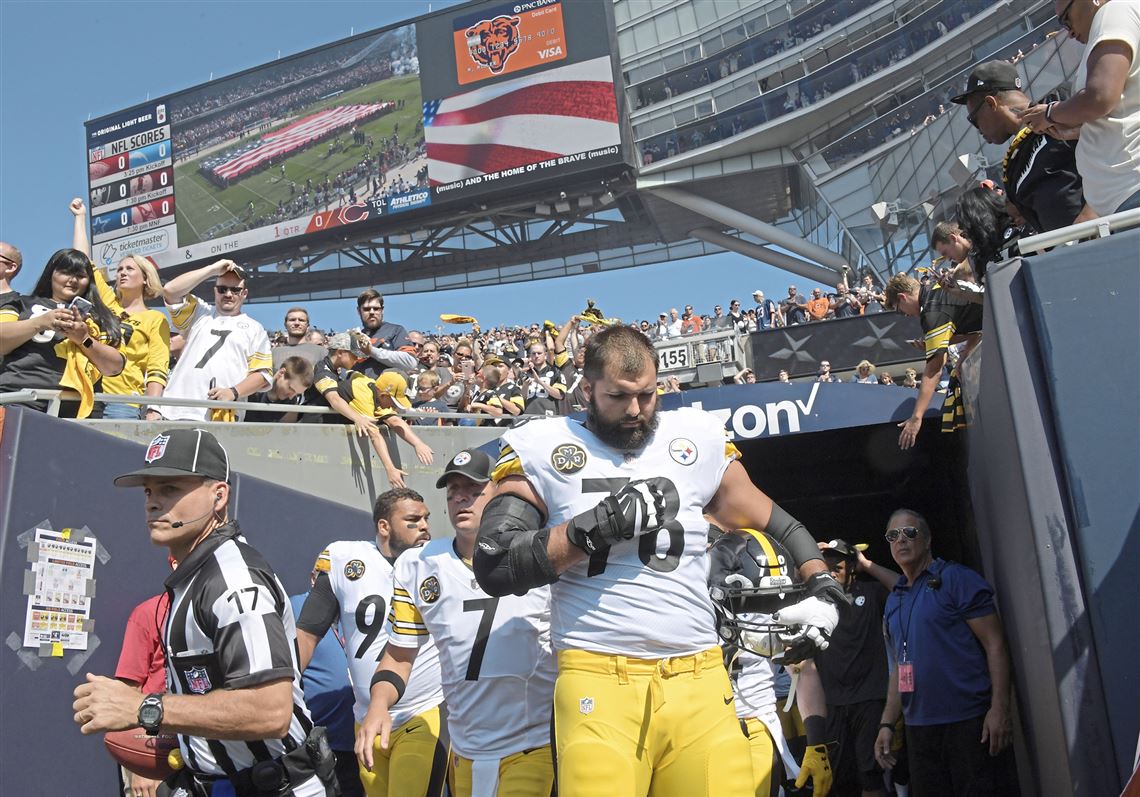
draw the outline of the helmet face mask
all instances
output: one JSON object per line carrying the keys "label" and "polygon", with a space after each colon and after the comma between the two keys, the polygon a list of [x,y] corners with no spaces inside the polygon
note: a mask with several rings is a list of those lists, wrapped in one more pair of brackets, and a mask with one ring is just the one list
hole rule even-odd
{"label": "helmet face mask", "polygon": [[799,627],[773,622],[771,615],[801,600],[807,593],[806,586],[796,582],[791,556],[782,545],[764,533],[745,529],[747,534],[725,534],[710,547],[710,565],[709,588],[716,610],[717,633],[723,642],[731,644],[760,656],[770,658],[783,652],[789,637],[794,637],[799,632]]}

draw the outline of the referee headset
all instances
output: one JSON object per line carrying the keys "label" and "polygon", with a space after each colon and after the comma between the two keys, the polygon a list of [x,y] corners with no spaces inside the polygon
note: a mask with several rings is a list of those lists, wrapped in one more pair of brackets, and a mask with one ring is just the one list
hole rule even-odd
{"label": "referee headset", "polygon": [[184,526],[188,523],[194,523],[198,521],[217,514],[219,509],[219,506],[223,500],[223,496],[221,492],[216,492],[214,504],[210,511],[198,517],[182,521],[176,521],[171,523],[171,528],[180,528]]}

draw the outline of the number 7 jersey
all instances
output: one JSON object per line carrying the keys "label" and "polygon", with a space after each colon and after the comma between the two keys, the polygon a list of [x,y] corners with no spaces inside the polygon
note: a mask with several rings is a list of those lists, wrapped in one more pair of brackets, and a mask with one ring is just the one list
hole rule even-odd
{"label": "number 7 jersey", "polygon": [[644,448],[631,452],[615,449],[602,442],[580,422],[564,418],[539,419],[507,431],[501,439],[500,455],[492,477],[496,482],[515,474],[526,478],[546,504],[549,526],[559,526],[635,479],[653,480],[665,496],[665,523],[660,529],[619,543],[567,569],[551,587],[551,615],[553,642],[556,649],[576,649],[648,659],[688,655],[717,645],[713,607],[707,591],[707,530],[704,508],[712,499],[730,462],[739,454],[727,440],[723,425],[714,415],[690,408],[658,412],[658,427]]}
{"label": "number 7 jersey", "polygon": [[[339,606],[339,621],[344,638],[344,649],[355,697],[354,713],[357,724],[362,722],[370,702],[371,680],[388,639],[385,629],[387,606],[393,594],[393,566],[384,557],[372,541],[338,541],[330,544],[318,557],[314,570],[326,573]],[[443,702],[438,650],[429,642],[416,659],[404,695],[391,711],[393,728],[399,727],[415,716]]]}

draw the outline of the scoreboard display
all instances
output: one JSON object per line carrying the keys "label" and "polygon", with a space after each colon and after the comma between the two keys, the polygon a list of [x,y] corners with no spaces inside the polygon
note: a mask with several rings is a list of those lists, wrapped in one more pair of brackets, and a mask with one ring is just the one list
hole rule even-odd
{"label": "scoreboard display", "polygon": [[160,267],[229,258],[289,256],[303,245],[348,232],[362,236],[407,229],[454,217],[457,207],[515,195],[521,186],[557,193],[569,177],[597,183],[637,163],[626,135],[611,4],[547,0],[482,0],[349,38],[87,122],[86,130],[91,238],[95,264],[111,267],[127,254],[150,256]]}

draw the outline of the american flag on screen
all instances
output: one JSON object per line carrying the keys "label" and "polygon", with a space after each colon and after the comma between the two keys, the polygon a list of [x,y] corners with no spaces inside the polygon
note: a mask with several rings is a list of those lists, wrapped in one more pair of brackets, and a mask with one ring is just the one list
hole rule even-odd
{"label": "american flag on screen", "polygon": [[323,136],[378,114],[392,107],[392,102],[366,105],[350,105],[328,108],[261,137],[262,144],[212,168],[213,172],[221,177],[232,181],[268,161],[304,148],[320,140]]}
{"label": "american flag on screen", "polygon": [[496,84],[440,100],[424,102],[424,121],[429,180],[432,185],[446,184],[483,174],[620,144],[620,134],[610,56],[603,57]]}

